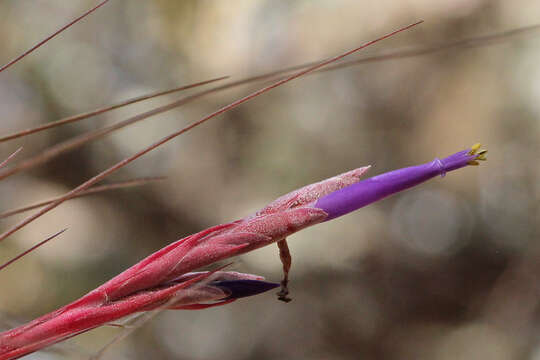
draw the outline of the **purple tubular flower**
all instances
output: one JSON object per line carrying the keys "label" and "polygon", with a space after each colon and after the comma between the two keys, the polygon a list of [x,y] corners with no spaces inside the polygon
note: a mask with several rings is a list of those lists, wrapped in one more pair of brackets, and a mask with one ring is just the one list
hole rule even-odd
{"label": "purple tubular flower", "polygon": [[236,299],[256,295],[267,291],[279,286],[280,284],[257,280],[230,280],[226,281],[211,282],[211,285],[222,289],[230,295],[222,300]]}
{"label": "purple tubular flower", "polygon": [[413,187],[438,175],[445,176],[446,172],[454,170],[470,165],[478,165],[477,160],[485,160],[486,150],[480,150],[480,144],[476,144],[469,149],[461,151],[441,160],[437,158],[431,162],[416,166],[409,167],[382,174],[353,184],[331,193],[318,199],[312,206],[321,209],[328,213],[328,217],[324,221],[330,220],[346,214],[400,191]]}

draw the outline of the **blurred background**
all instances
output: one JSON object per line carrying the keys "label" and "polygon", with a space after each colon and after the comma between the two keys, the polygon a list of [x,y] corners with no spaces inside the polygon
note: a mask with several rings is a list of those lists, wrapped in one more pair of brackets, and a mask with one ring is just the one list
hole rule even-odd
{"label": "blurred background", "polygon": [[[69,201],[0,244],[0,263],[66,226],[68,232],[0,273],[0,328],[7,329],[69,303],[151,253],[177,239],[210,226],[246,216],[287,191],[371,163],[370,176],[448,155],[480,141],[489,149],[488,162],[447,175],[329,223],[310,228],[289,238],[292,255],[291,304],[280,303],[272,292],[218,308],[201,311],[166,311],[111,348],[104,359],[523,359],[540,360],[540,208],[540,33],[531,33],[479,48],[459,47],[429,55],[359,65],[300,78],[191,131],[134,162],[105,182],[165,174],[165,181]],[[372,1],[192,0],[113,1],[0,75],[0,136],[143,94],[228,74],[231,81],[335,55],[420,18],[426,23],[356,54],[351,59],[486,35],[540,23],[540,2],[533,0],[440,0]],[[12,176],[0,182],[1,212],[61,195],[107,167],[147,145],[263,85],[256,83],[220,92],[126,128],[63,155],[35,169]],[[0,3],[0,64],[7,62],[91,6],[97,1],[5,0]],[[58,143],[197,92],[170,95],[0,145],[0,159],[24,145],[14,164]],[[77,359],[93,354],[123,330],[105,326],[27,358],[32,359]],[[234,259],[232,269],[262,275],[275,282],[281,279],[281,265],[274,245]],[[1,232],[24,217],[19,216],[0,221]]]}

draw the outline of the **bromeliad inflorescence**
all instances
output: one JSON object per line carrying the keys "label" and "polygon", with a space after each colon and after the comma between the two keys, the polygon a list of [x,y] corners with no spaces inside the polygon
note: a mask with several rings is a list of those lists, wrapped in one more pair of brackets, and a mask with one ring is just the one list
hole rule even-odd
{"label": "bromeliad inflorescence", "polygon": [[192,273],[197,269],[240,254],[277,242],[283,264],[284,274],[279,299],[289,301],[287,288],[291,259],[286,240],[288,236],[309,226],[336,218],[400,191],[410,188],[436,176],[470,165],[478,165],[478,160],[485,160],[486,151],[478,144],[443,159],[437,159],[424,164],[393,171],[364,180],[359,179],[370,167],[362,167],[296,190],[279,198],[251,216],[229,223],[215,226],[177,241],[151,255],[76,301],[64,307],[24,325],[0,334],[0,360],[16,358],[89,330],[115,321],[132,314],[158,309],[198,309],[227,304],[239,298],[254,295],[271,289],[279,285],[263,281],[261,276],[221,271]]}

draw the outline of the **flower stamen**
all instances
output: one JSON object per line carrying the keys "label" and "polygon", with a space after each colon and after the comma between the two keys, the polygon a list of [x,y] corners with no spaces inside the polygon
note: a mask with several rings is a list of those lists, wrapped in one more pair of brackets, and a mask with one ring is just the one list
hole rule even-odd
{"label": "flower stamen", "polygon": [[478,164],[480,163],[476,160],[484,161],[488,160],[486,156],[487,152],[488,151],[484,149],[480,149],[481,145],[480,143],[477,143],[472,146],[470,152],[469,150],[468,155],[473,156],[475,157],[466,164],[474,166],[480,165]]}

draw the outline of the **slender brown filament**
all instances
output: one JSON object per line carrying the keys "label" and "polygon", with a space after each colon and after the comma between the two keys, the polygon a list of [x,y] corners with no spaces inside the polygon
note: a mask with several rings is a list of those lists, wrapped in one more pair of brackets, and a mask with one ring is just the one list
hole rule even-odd
{"label": "slender brown filament", "polygon": [[162,91],[155,92],[132,98],[113,105],[87,112],[75,115],[62,119],[54,121],[35,127],[0,137],[0,142],[3,142],[26,136],[31,134],[63,125],[83,120],[95,116],[123,107],[139,102],[165,95],[197,87],[228,78],[228,75],[216,78],[178,87]]}
{"label": "slender brown filament", "polygon": [[18,255],[2,265],[0,265],[0,271],[31,252],[58,236],[67,230],[67,228],[56,233],[45,239],[28,249]]}
{"label": "slender brown filament", "polygon": [[83,14],[62,27],[45,38],[17,57],[1,67],[0,68],[0,73],[16,63],[40,47],[55,37],[62,32],[92,13],[107,3],[110,0],[105,0],[100,3]]}
{"label": "slender brown filament", "polygon": [[[158,177],[149,177],[139,178],[118,182],[108,184],[99,186],[95,186],[87,190],[81,192],[73,198],[77,198],[113,190],[130,188],[131,187],[145,185],[154,182],[164,180],[167,178],[163,176]],[[48,200],[30,205],[16,209],[7,211],[0,214],[0,219],[2,219],[45,206],[59,199],[58,197],[53,199]]]}
{"label": "slender brown filament", "polygon": [[0,242],[23,227],[64,202],[72,198],[81,192],[89,188],[96,183],[135,160],[165,143],[219,115],[228,111],[266,92],[302,76],[341,59],[360,50],[394,35],[409,29],[423,22],[424,21],[420,21],[413,24],[408,25],[364,44],[354,49],[347,51],[342,54],[291,75],[270,85],[260,89],[225,106],[215,111],[201,119],[182,129],[165,137],[131,156],[126,158],[88,180],[49,205],[18,223],[0,235]]}

